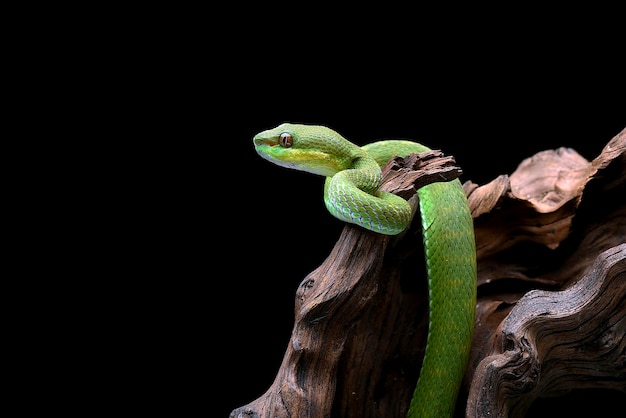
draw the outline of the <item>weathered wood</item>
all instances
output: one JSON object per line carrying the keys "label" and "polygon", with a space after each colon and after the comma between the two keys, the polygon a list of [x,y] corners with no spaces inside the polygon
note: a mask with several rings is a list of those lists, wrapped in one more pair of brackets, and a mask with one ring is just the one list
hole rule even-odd
{"label": "weathered wood", "polygon": [[605,388],[626,391],[626,282],[626,244],[621,244],[600,254],[588,272],[581,280],[561,291],[531,290],[524,294],[498,327],[492,346],[492,353],[481,360],[475,371],[469,395],[467,417],[524,417],[531,404],[540,397],[555,396],[574,389],[591,388]]}
{"label": "weathered wood", "polygon": [[[599,156],[589,163],[571,149],[546,150],[522,162],[514,174],[499,176],[487,185],[464,184],[475,222],[478,262],[478,297],[476,323],[472,353],[457,407],[457,417],[522,417],[535,400],[581,388],[626,390],[626,129],[610,141]],[[427,301],[420,226],[416,221],[406,232],[396,237],[382,236],[348,224],[324,263],[305,278],[297,292],[294,329],[281,366],[272,385],[260,398],[231,412],[231,417],[404,417],[417,379],[424,347],[427,322]],[[461,170],[436,152],[393,162],[385,167],[385,188],[401,195],[412,194],[411,184],[457,177]]]}
{"label": "weathered wood", "polygon": [[[510,178],[510,185],[503,187],[503,177],[481,188],[495,190],[490,198],[479,201],[484,215],[475,219],[479,259],[477,318],[471,362],[466,378],[469,389],[466,417],[523,417],[536,399],[560,396],[579,389],[608,389],[626,393],[626,238],[626,129],[609,142],[598,157],[589,163],[572,150],[564,149],[542,152],[523,162]],[[478,188],[468,185],[470,203]],[[487,200],[493,207],[486,207]]]}
{"label": "weathered wood", "polygon": [[384,174],[382,190],[396,194],[408,200],[415,194],[417,190],[425,185],[436,182],[449,181],[458,178],[462,173],[460,167],[454,165],[456,160],[451,156],[445,156],[440,150],[433,150],[417,154],[411,154],[406,157],[401,157],[397,156],[390,160],[383,169]]}

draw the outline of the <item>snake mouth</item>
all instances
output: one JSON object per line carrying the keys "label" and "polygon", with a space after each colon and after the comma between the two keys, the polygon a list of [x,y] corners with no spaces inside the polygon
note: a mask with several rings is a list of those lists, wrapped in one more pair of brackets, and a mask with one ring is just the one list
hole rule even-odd
{"label": "snake mouth", "polygon": [[279,145],[277,141],[273,141],[265,138],[261,138],[257,139],[254,139],[254,148],[258,154],[262,156],[262,157],[271,161],[275,161],[277,156],[276,154],[282,151],[278,145]]}
{"label": "snake mouth", "polygon": [[265,138],[255,138],[254,141],[255,146],[259,147],[264,145],[266,146],[273,147],[279,145],[278,141],[275,141],[271,139]]}

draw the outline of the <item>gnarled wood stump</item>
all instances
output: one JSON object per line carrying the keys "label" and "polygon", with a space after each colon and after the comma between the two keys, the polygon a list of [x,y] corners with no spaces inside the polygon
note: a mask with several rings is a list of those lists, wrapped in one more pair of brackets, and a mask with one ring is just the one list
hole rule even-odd
{"label": "gnarled wood stump", "polygon": [[[475,223],[478,266],[478,292],[476,323],[472,352],[457,406],[457,417],[524,417],[535,400],[561,395],[580,388],[607,389],[626,393],[626,172],[626,130],[621,131],[591,163],[569,148],[544,151],[522,162],[512,175],[502,175],[485,185],[464,183]],[[384,236],[347,224],[327,260],[303,280],[296,295],[295,322],[290,342],[275,380],[263,396],[231,412],[231,417],[404,417],[418,377],[425,341],[427,322],[427,298],[420,224],[415,221],[407,231],[396,237]],[[461,174],[451,158],[432,152],[395,160],[385,168],[385,188],[408,198],[422,184],[454,178]]]}

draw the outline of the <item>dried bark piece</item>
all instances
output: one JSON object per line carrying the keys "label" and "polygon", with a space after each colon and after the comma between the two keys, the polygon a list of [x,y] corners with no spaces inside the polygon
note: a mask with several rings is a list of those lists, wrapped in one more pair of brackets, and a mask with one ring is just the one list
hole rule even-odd
{"label": "dried bark piece", "polygon": [[572,201],[576,201],[580,199],[582,189],[587,181],[589,173],[593,166],[573,149],[563,147],[555,150],[549,150],[540,152],[522,162],[511,176],[510,181],[510,192],[512,197],[529,202],[537,213],[547,213],[554,212],[566,203]]}
{"label": "dried bark piece", "polygon": [[383,183],[380,189],[392,193],[399,195],[407,200],[414,196],[417,190],[425,185],[435,182],[449,181],[457,178],[462,174],[462,170],[455,164],[455,159],[451,156],[445,156],[440,150],[433,150],[420,153],[413,153],[405,157],[396,156],[389,161],[383,169]]}
{"label": "dried bark piece", "polygon": [[486,185],[480,187],[470,181],[466,182],[463,186],[466,194],[468,197],[468,203],[470,207],[473,219],[482,215],[488,213],[498,206],[501,201],[505,196],[510,187],[510,181],[508,175],[501,175]]}

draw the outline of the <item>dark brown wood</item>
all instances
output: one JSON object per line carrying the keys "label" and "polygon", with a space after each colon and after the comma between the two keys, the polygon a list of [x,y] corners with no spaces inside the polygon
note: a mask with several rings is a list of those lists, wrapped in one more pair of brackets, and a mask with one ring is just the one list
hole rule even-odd
{"label": "dark brown wood", "polygon": [[[571,149],[546,150],[522,162],[514,174],[499,176],[486,185],[464,184],[475,223],[478,263],[478,294],[476,324],[472,351],[457,407],[457,417],[523,417],[536,399],[561,395],[582,387],[626,392],[626,142],[626,129],[613,138],[594,161],[587,161]],[[424,347],[427,318],[427,301],[420,224],[416,222],[400,236],[390,237],[373,233],[353,225],[347,225],[325,262],[305,278],[296,294],[295,320],[292,335],[281,366],[271,387],[259,398],[233,411],[230,417],[404,417],[416,383]],[[413,194],[412,184],[455,178],[461,173],[452,160],[436,152],[393,161],[385,167],[385,188],[401,195]],[[408,201],[415,207],[415,197]]]}
{"label": "dark brown wood", "polygon": [[606,388],[626,391],[626,281],[626,244],[621,244],[600,254],[584,277],[562,291],[531,290],[524,294],[499,325],[491,346],[491,354],[483,358],[475,369],[470,391],[467,415],[475,417],[524,417],[528,409],[537,398],[557,395],[568,390],[586,388]]}
{"label": "dark brown wood", "polygon": [[440,150],[432,150],[422,153],[417,153],[404,157],[397,156],[390,160],[383,169],[384,176],[382,190],[396,194],[408,200],[414,195],[419,188],[431,183],[445,181],[449,181],[458,178],[462,173],[461,167],[456,166],[453,156],[445,156]]}

